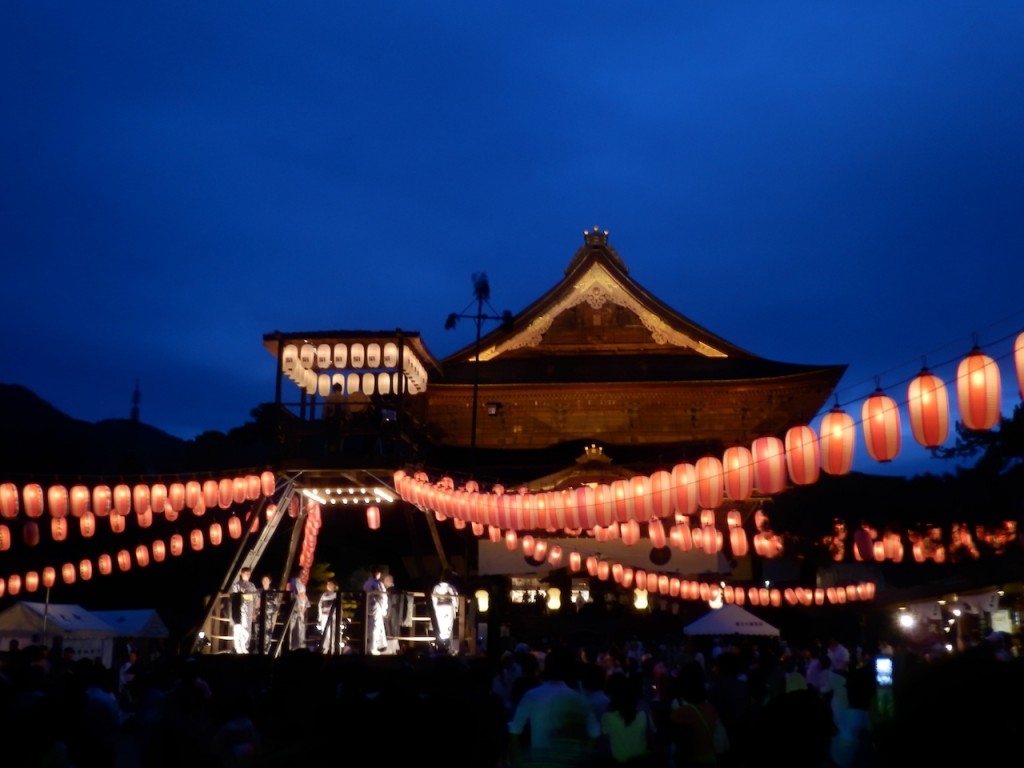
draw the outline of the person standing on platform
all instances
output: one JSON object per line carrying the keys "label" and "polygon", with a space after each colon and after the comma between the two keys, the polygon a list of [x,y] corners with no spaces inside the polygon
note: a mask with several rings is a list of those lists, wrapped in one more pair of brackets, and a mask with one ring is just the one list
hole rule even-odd
{"label": "person standing on platform", "polygon": [[341,611],[341,606],[338,600],[337,582],[332,578],[328,578],[325,584],[325,589],[318,601],[318,614],[317,629],[322,635],[321,649],[327,653],[337,653],[340,649],[336,636],[340,636],[341,632],[335,633],[335,627],[341,625],[341,615],[334,616],[332,611]]}
{"label": "person standing on platform", "polygon": [[434,612],[437,621],[436,634],[436,640],[439,651],[452,653],[454,622],[457,614],[458,604],[458,592],[453,583],[454,579],[454,574],[443,574],[441,580],[433,587],[432,597]]}
{"label": "person standing on platform", "polygon": [[261,593],[259,598],[258,613],[260,618],[264,653],[269,651],[273,638],[273,634],[280,606],[280,594],[272,588],[272,577],[268,574],[264,574],[261,578]]}
{"label": "person standing on platform", "polygon": [[256,586],[251,580],[251,567],[244,566],[240,569],[238,580],[231,586],[231,610],[232,616],[234,649],[237,654],[248,654],[257,598],[259,591]]}
{"label": "person standing on platform", "polygon": [[291,631],[290,638],[290,650],[306,649],[307,611],[310,606],[303,572],[301,567],[296,569],[289,582],[289,587],[293,605],[290,626]]}
{"label": "person standing on platform", "polygon": [[373,567],[371,575],[364,583],[364,590],[366,594],[367,604],[366,609],[367,615],[369,650],[370,655],[380,655],[388,650],[386,627],[386,619],[388,611],[388,598],[387,589],[383,581],[383,568],[378,565]]}

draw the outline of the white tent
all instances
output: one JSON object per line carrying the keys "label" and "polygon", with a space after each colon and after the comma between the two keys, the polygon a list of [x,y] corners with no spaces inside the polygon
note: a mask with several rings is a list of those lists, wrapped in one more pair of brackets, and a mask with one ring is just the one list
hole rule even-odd
{"label": "white tent", "polygon": [[77,657],[98,658],[107,666],[111,665],[114,639],[118,633],[110,625],[90,612],[77,605],[21,601],[11,606],[0,614],[0,646],[5,650],[10,647],[10,641],[15,638],[22,647],[36,643],[51,646],[53,637],[60,637],[64,648],[73,648]]}
{"label": "white tent", "polygon": [[779,630],[748,611],[734,604],[726,604],[720,608],[711,611],[703,617],[684,627],[684,634],[691,635],[716,636],[745,635],[762,636],[779,636]]}

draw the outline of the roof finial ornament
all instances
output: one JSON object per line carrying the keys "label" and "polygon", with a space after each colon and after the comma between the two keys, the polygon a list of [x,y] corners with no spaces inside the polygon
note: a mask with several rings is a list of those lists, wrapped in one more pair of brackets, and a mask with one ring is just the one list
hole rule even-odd
{"label": "roof finial ornament", "polygon": [[584,231],[585,245],[607,245],[608,239],[608,230],[600,231],[598,226],[595,225],[592,231]]}

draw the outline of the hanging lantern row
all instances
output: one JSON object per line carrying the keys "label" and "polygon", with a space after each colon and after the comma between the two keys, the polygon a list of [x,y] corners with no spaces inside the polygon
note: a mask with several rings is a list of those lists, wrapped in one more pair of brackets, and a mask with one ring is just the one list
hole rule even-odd
{"label": "hanging lantern row", "polygon": [[308,583],[309,575],[313,566],[317,539],[322,523],[321,506],[316,500],[306,499],[306,515],[303,534],[303,540],[299,557],[299,565],[301,569],[300,578],[304,583]]}
{"label": "hanging lantern row", "polygon": [[[334,384],[340,384],[347,396],[361,391],[369,396],[377,392],[383,395],[399,392],[399,375],[404,377],[408,394],[415,394],[425,391],[428,379],[426,369],[412,350],[407,348],[400,350],[397,344],[390,342],[384,344],[355,342],[351,344],[342,343],[313,345],[308,343],[302,345],[288,344],[283,347],[281,360],[282,372],[310,395],[328,396]],[[401,373],[389,371],[359,371],[363,369],[398,369],[401,357]],[[334,370],[333,374],[324,372]]]}
{"label": "hanging lantern row", "polygon": [[29,483],[20,488],[12,482],[0,483],[0,517],[14,520],[22,510],[27,518],[36,519],[48,512],[51,518],[62,519],[66,517],[80,518],[89,513],[101,518],[116,513],[125,517],[134,511],[140,518],[162,513],[172,519],[186,508],[199,516],[209,509],[227,509],[234,505],[254,501],[274,495],[277,477],[269,470],[261,474],[171,483],[98,485],[92,488],[82,485],[68,487],[57,484],[44,489],[39,483]]}
{"label": "hanging lantern row", "polygon": [[[824,416],[818,433],[805,424],[788,429],[783,439],[768,436],[755,439],[750,447],[729,446],[720,457],[709,455],[652,474],[571,489],[530,493],[525,487],[512,494],[497,484],[489,494],[466,486],[457,489],[449,476],[432,485],[423,471],[409,475],[403,469],[395,473],[395,485],[404,501],[447,518],[510,530],[608,527],[614,522],[644,522],[673,515],[693,515],[698,508],[715,509],[729,500],[744,501],[758,493],[767,497],[784,491],[789,483],[801,486],[819,481],[819,470],[834,475],[848,474],[852,468],[855,428],[853,418],[837,406]],[[973,430],[990,430],[999,423],[1000,376],[997,364],[976,347],[958,366],[957,396],[964,425]],[[909,385],[907,402],[914,439],[927,448],[939,447],[948,437],[948,399],[943,381],[925,369]],[[890,462],[901,450],[901,424],[897,402],[879,389],[863,402],[861,424],[868,455],[877,462]],[[1024,351],[1023,332],[1014,349],[1019,373]]]}
{"label": "hanging lantern row", "polygon": [[[60,568],[61,580],[66,584],[73,584],[79,579],[89,581],[95,572],[104,575],[112,574],[115,567],[122,572],[127,572],[134,566],[145,568],[152,562],[164,562],[169,554],[174,557],[181,556],[185,550],[185,537],[175,532],[166,543],[163,539],[155,539],[150,544],[140,543],[132,549],[121,549],[114,555],[103,553],[96,558],[95,565],[91,559],[85,558],[76,563],[66,562]],[[57,568],[49,565],[42,568],[40,579],[39,571],[31,570],[23,574],[11,574],[6,581],[0,577],[0,598],[7,594],[15,597],[23,588],[28,592],[35,592],[39,586],[52,587],[56,582]],[[223,541],[223,529],[220,523],[214,522],[205,531],[201,528],[195,528],[188,534],[188,542],[192,551],[198,552],[204,550],[207,539],[212,546],[219,546]],[[235,515],[228,520],[227,530],[230,537],[236,539],[240,537],[242,530],[242,521]],[[10,534],[6,526],[0,526],[0,540]]]}
{"label": "hanging lantern row", "polygon": [[[727,603],[744,604],[767,607],[778,607],[783,604],[808,606],[874,600],[877,586],[871,581],[827,588],[812,588],[796,587],[784,589],[759,587],[745,587],[686,580],[674,575],[652,573],[593,555],[587,556],[585,560],[580,552],[572,550],[566,556],[569,570],[575,573],[585,569],[589,576],[605,581],[611,579],[625,589],[634,588],[686,600],[714,601],[720,599]],[[515,531],[510,530],[505,533],[506,546],[511,552],[520,547],[523,554],[539,564],[545,561],[558,568],[563,560],[563,551],[559,545],[548,546],[548,541],[528,534],[519,538]],[[492,533],[489,537],[493,540],[502,538]]]}

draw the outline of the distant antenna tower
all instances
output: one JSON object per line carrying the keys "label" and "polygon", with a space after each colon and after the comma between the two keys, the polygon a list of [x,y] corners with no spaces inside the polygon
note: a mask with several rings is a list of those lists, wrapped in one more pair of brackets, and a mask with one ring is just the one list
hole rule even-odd
{"label": "distant antenna tower", "polygon": [[136,380],[135,388],[132,397],[131,420],[134,422],[139,422],[140,414],[139,406],[141,398],[140,385],[138,380]]}

